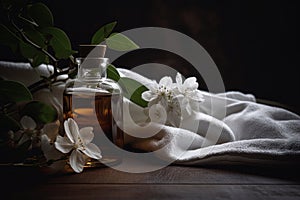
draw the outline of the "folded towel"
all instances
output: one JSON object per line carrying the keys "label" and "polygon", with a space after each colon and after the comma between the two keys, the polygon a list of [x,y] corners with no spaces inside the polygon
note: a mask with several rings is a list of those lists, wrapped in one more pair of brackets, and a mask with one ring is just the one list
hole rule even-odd
{"label": "folded towel", "polygon": [[[146,151],[156,151],[160,149],[158,157],[167,160],[173,159],[178,164],[190,165],[223,164],[252,164],[256,165],[277,164],[289,164],[287,165],[299,164],[300,158],[300,117],[292,112],[279,108],[256,103],[253,95],[245,94],[238,92],[228,92],[220,94],[214,94],[203,92],[205,101],[200,103],[201,113],[197,113],[192,118],[193,120],[188,119],[190,123],[199,123],[198,130],[194,131],[188,130],[189,126],[182,128],[177,128],[165,126],[160,126],[160,132],[151,138],[131,141],[132,147]],[[144,84],[148,84],[150,80],[129,70],[119,69],[121,73]],[[138,108],[131,108],[131,117],[136,109],[139,113]],[[191,145],[187,147],[183,145],[187,143]],[[168,146],[168,148],[161,148],[164,146]],[[209,124],[212,128],[208,129]],[[226,113],[223,113],[225,108]]]}
{"label": "folded towel", "polygon": [[[0,61],[0,77],[5,78],[3,79],[18,81],[22,83],[26,86],[29,86],[37,81],[41,80],[41,76],[48,77],[53,73],[53,67],[50,65],[41,65],[35,68],[32,68],[29,63],[18,63],[14,62]],[[40,90],[33,94],[34,100],[39,100],[54,106],[58,111],[60,113],[62,113],[62,95],[65,85],[64,83],[59,83],[52,86],[51,91],[48,89],[44,89]]]}
{"label": "folded towel", "polygon": [[[167,161],[172,160],[176,164],[188,165],[227,164],[251,164],[255,165],[278,164],[290,164],[288,165],[298,164],[300,160],[300,117],[292,112],[279,108],[256,103],[253,95],[245,94],[238,92],[228,92],[220,94],[214,94],[202,91],[205,101],[200,104],[201,112],[195,114],[189,119],[185,120],[182,127],[178,128],[152,123],[150,125],[142,127],[137,125],[144,122],[146,118],[142,108],[125,99],[124,104],[124,120],[126,135],[126,143],[131,145],[134,148],[148,152],[154,152],[157,157]],[[27,63],[20,63],[0,62],[0,68],[1,76],[8,79],[22,81],[26,86],[40,79],[37,73]],[[62,95],[63,85],[58,85],[53,88],[55,92],[41,91],[34,96],[36,98],[57,106],[61,109]],[[124,69],[118,69],[121,74],[134,79],[144,84],[148,84],[150,80],[134,72]],[[43,65],[37,69],[47,74],[47,66]],[[155,135],[148,137],[152,131],[158,131]]]}

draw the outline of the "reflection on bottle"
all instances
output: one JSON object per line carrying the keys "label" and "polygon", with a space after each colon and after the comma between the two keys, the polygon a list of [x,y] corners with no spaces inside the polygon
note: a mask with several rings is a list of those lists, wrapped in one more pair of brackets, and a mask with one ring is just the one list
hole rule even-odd
{"label": "reflection on bottle", "polygon": [[86,165],[92,167],[96,166],[116,164],[122,160],[114,152],[116,147],[123,148],[124,144],[123,121],[123,115],[122,111],[123,105],[123,99],[121,90],[118,84],[111,80],[106,78],[106,68],[108,64],[108,58],[83,57],[76,60],[79,66],[78,77],[67,84],[64,92],[63,105],[64,119],[73,118],[77,123],[80,129],[88,126],[93,127],[95,136],[92,142],[98,145],[102,153],[103,158],[99,161],[92,160]]}

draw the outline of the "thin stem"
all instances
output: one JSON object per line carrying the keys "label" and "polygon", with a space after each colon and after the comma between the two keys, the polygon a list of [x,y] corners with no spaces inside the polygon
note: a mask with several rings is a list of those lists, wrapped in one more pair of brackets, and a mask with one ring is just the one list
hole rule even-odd
{"label": "thin stem", "polygon": [[71,69],[69,67],[68,70],[58,70],[58,60],[47,51],[29,39],[24,33],[14,22],[10,17],[9,19],[12,24],[21,35],[21,36],[25,41],[26,42],[45,54],[46,55],[51,59],[53,63],[54,73],[47,78],[47,79],[51,81],[47,81],[46,79],[43,79],[34,83],[28,87],[30,91],[34,93],[34,92],[38,91],[38,90],[48,86],[56,81],[56,79],[59,75],[68,74]]}
{"label": "thin stem", "polygon": [[[30,40],[19,27],[15,24],[13,20],[12,19],[10,20],[12,24],[21,35],[24,40],[29,44],[36,48],[37,49],[41,51],[46,55],[55,63],[57,63],[58,62],[56,58],[53,56],[47,51],[41,47]],[[56,68],[55,69],[56,71]]]}
{"label": "thin stem", "polygon": [[24,130],[21,134],[21,135],[18,140],[15,141],[17,145],[19,143],[24,136],[25,134]]}
{"label": "thin stem", "polygon": [[12,105],[13,107],[13,103],[8,103],[0,107],[1,112],[5,114],[7,114],[7,109],[11,107]]}
{"label": "thin stem", "polygon": [[12,114],[17,114],[19,112],[16,110],[13,111],[5,113],[9,116],[14,115]]}

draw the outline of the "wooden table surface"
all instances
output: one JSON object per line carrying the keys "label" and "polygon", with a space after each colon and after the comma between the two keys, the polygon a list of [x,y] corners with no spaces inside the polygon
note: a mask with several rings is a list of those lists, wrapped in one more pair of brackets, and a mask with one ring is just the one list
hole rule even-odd
{"label": "wooden table surface", "polygon": [[50,175],[46,175],[33,169],[10,169],[12,168],[1,169],[1,194],[8,199],[79,199],[83,200],[92,199],[253,199],[257,200],[262,199],[300,199],[300,175],[297,174],[298,168],[260,168],[240,166],[238,167],[204,167],[169,166],[156,171],[139,174],[121,172],[110,168],[104,168],[88,169],[79,174]]}

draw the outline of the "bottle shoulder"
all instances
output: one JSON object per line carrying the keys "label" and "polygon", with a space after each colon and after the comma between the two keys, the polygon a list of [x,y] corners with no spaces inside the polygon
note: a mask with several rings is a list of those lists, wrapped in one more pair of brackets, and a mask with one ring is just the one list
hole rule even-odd
{"label": "bottle shoulder", "polygon": [[81,92],[86,93],[90,92],[103,93],[110,93],[117,94],[115,93],[121,94],[122,92],[121,88],[118,83],[110,79],[103,79],[96,81],[91,81],[76,79],[72,79],[67,82],[65,88],[65,93]]}

